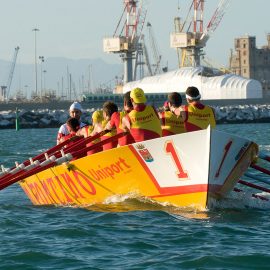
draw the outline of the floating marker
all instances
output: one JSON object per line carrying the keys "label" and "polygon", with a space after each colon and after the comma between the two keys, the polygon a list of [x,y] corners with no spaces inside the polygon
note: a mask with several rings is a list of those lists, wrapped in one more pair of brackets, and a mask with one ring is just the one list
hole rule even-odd
{"label": "floating marker", "polygon": [[19,131],[20,130],[19,119],[18,113],[18,109],[16,106],[16,120],[15,118],[16,131]]}

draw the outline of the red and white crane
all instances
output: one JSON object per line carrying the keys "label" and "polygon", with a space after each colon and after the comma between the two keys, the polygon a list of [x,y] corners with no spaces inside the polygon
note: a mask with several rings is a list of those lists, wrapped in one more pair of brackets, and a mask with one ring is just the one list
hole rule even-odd
{"label": "red and white crane", "polygon": [[[220,0],[219,4],[214,13],[206,28],[204,30],[204,8],[205,0],[192,0],[192,1],[187,18],[182,25],[174,28],[176,29],[175,33],[171,34],[171,47],[176,48],[177,50],[181,49],[181,59],[179,59],[179,67],[190,66],[200,66],[200,59],[203,54],[203,49],[206,45],[206,43],[211,35],[216,29],[222,19],[224,15],[229,2],[229,0]],[[191,22],[187,21],[190,19],[190,13],[193,7],[193,18]],[[193,23],[193,31],[194,32],[190,31],[190,27]],[[174,21],[179,24],[179,19]]]}
{"label": "red and white crane", "polygon": [[105,52],[112,53],[118,53],[122,59],[124,63],[124,83],[134,80],[134,74],[133,67],[137,65],[133,63],[136,58],[135,54],[138,50],[138,46],[145,20],[146,15],[146,11],[143,7],[143,0],[124,0],[124,8],[122,14],[112,37],[106,38],[103,39],[103,48]]}

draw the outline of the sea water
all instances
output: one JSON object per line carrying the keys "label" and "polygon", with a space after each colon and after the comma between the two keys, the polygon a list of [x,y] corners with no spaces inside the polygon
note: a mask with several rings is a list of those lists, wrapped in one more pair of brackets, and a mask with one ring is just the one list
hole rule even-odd
{"label": "sea water", "polygon": [[[270,269],[270,202],[253,198],[251,193],[232,194],[225,200],[221,202],[213,202],[213,209],[205,212],[199,213],[152,203],[148,200],[124,197],[115,199],[107,204],[94,206],[88,209],[68,207],[42,206],[33,206],[19,186],[15,184],[0,192],[0,269],[154,269]],[[11,130],[0,130],[0,163],[8,167],[13,165],[15,161],[22,161],[41,152],[55,144],[57,129],[30,129],[17,131]],[[242,124],[240,125],[218,125],[218,129],[250,139],[258,143],[262,151],[270,151],[270,124]],[[255,192],[267,198],[268,193]]]}

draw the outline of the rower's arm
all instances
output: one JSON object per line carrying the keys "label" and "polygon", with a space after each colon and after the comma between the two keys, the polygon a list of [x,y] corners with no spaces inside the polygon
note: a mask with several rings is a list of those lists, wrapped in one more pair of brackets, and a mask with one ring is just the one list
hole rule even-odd
{"label": "rower's arm", "polygon": [[130,130],[131,127],[130,124],[129,118],[126,116],[125,115],[122,119],[122,126],[124,131]]}
{"label": "rower's arm", "polygon": [[110,122],[110,120],[106,125],[104,129],[105,130],[111,130],[113,128]]}
{"label": "rower's arm", "polygon": [[86,128],[88,127],[82,127],[84,128],[80,128],[76,133],[77,136],[82,136],[86,138],[87,136]]}

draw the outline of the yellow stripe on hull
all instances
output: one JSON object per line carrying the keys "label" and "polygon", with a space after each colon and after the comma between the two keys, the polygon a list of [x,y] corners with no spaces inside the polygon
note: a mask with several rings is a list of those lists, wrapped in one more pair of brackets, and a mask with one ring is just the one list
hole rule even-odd
{"label": "yellow stripe on hull", "polygon": [[155,200],[159,202],[164,203],[170,202],[170,204],[182,207],[191,207],[194,209],[199,210],[201,211],[206,209],[207,201],[207,192],[196,192],[198,193],[183,194],[177,195],[173,195],[158,197],[152,198]]}

